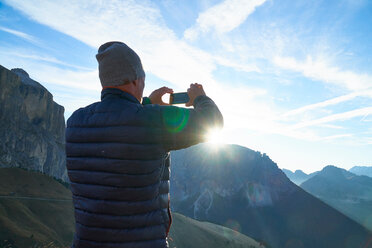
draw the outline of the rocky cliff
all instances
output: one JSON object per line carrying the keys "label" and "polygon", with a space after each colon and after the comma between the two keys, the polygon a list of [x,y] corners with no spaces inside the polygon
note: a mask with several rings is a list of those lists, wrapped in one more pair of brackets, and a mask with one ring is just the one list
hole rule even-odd
{"label": "rocky cliff", "polygon": [[64,139],[65,133],[64,108],[53,101],[53,97],[51,93],[40,84],[30,78],[28,74],[22,69],[13,69],[10,71],[0,65],[0,167],[18,167],[42,172],[48,175],[67,181],[67,174],[65,164],[65,156]]}

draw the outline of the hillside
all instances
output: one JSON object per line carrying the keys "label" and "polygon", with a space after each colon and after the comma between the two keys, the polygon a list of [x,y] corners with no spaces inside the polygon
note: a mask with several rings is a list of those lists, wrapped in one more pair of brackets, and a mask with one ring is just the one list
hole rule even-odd
{"label": "hillside", "polygon": [[[74,230],[74,216],[70,190],[57,181],[47,176],[37,172],[28,171],[17,168],[0,168],[0,247],[17,248],[30,247],[36,245],[44,245],[48,247],[66,247],[71,244]],[[173,213],[173,223],[170,235],[173,241],[170,241],[170,247],[174,248],[205,247],[218,248],[226,247],[237,248],[262,247],[254,240],[233,230],[210,223],[196,221],[176,213]]]}
{"label": "hillside", "polygon": [[362,226],[292,183],[270,158],[264,154],[242,147],[234,145],[226,145],[217,150],[209,149],[207,143],[172,153],[172,172],[171,183],[172,207],[175,211],[190,217],[231,227],[257,240],[263,240],[273,247],[306,247],[310,248],[349,247],[363,247],[371,236],[370,232]]}
{"label": "hillside", "polygon": [[343,169],[332,166],[327,166],[314,177],[301,184],[302,188],[343,213],[352,218],[371,230],[372,230],[372,178],[365,176],[359,176]]}
{"label": "hillside", "polygon": [[46,244],[53,241],[55,245],[59,247],[69,245],[73,235],[74,226],[73,219],[72,203],[70,190],[55,180],[38,172],[27,171],[19,168],[0,168],[0,241],[6,240],[14,246],[11,247],[29,247],[35,244]]}
{"label": "hillside", "polygon": [[177,213],[172,213],[173,221],[172,228],[169,235],[170,239],[170,248],[177,248],[182,247],[187,248],[191,247],[196,248],[204,248],[208,247],[213,248],[223,248],[227,247],[234,248],[248,248],[265,247],[249,237],[229,228],[207,222],[201,222]]}

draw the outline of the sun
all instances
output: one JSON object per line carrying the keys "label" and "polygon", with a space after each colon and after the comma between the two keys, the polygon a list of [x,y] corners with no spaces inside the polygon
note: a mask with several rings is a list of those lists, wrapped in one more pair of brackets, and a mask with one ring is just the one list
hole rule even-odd
{"label": "sun", "polygon": [[221,130],[222,129],[211,129],[207,134],[207,140],[208,144],[212,145],[213,146],[219,146],[225,143],[225,138],[224,140],[223,134]]}

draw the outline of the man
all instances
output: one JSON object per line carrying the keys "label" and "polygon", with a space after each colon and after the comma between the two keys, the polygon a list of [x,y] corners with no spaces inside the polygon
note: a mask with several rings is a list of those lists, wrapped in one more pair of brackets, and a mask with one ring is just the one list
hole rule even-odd
{"label": "man", "polygon": [[191,84],[188,92],[190,100],[187,105],[195,108],[181,108],[165,104],[161,99],[164,94],[174,92],[166,87],[156,90],[141,102],[145,83],[145,76],[140,59],[136,53],[122,42],[107,42],[100,47],[96,56],[99,64],[99,76],[103,88],[100,101],[75,111],[67,121],[66,140],[67,166],[75,210],[76,231],[72,247],[79,248],[91,247],[96,248],[114,247],[127,248],[167,248],[167,238],[171,223],[171,216],[169,206],[169,151],[185,148],[204,141],[206,131],[212,127],[222,127],[223,123],[222,115],[213,101],[205,95],[202,84]]}

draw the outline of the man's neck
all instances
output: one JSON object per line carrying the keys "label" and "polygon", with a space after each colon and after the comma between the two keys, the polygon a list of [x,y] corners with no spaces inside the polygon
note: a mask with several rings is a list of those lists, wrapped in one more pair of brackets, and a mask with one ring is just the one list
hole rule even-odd
{"label": "man's neck", "polygon": [[122,87],[125,85],[122,85],[118,86],[103,86],[102,89],[103,90],[111,88],[112,89],[118,89],[130,94],[132,95],[134,94],[131,94],[130,90],[126,89],[126,87]]}
{"label": "man's neck", "polygon": [[134,94],[133,89],[130,85],[124,84],[126,85],[114,86],[105,86],[101,89],[103,90],[108,89],[118,89],[127,93],[133,96],[134,97],[140,102],[142,101],[142,99],[138,99],[136,96],[136,94]]}

